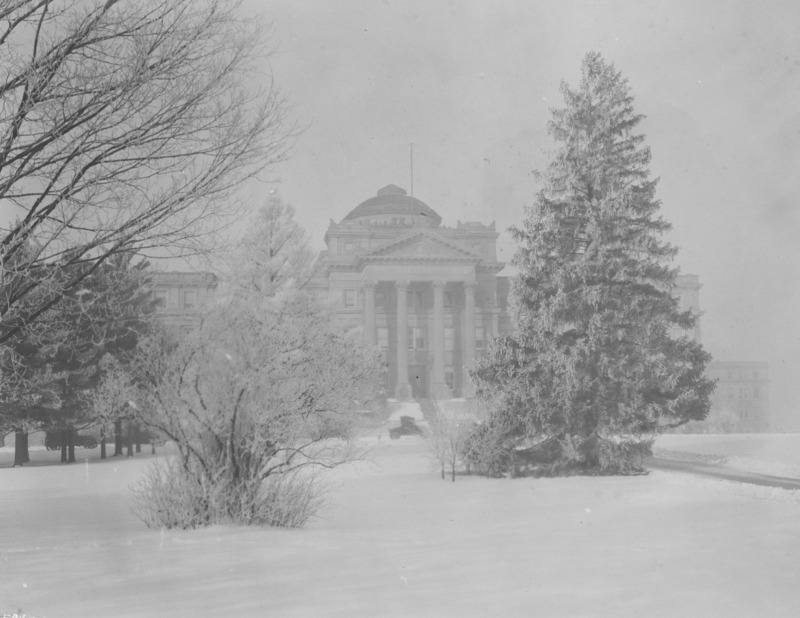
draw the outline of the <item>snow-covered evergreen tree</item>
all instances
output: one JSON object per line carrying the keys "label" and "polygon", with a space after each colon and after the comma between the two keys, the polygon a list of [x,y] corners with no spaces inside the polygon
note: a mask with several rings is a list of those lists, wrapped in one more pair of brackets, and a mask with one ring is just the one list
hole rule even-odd
{"label": "snow-covered evergreen tree", "polygon": [[562,83],[565,107],[554,110],[548,129],[557,146],[545,171],[538,176],[542,186],[521,227],[511,230],[519,246],[513,262],[519,270],[512,283],[511,306],[516,329],[512,336],[496,340],[474,374],[478,395],[492,402],[497,422],[510,429],[507,438],[560,439],[564,456],[591,470],[635,471],[655,436],[666,428],[706,417],[714,384],[703,375],[710,357],[699,344],[683,334],[693,326],[696,316],[679,308],[672,292],[678,271],[671,263],[678,250],[662,238],[671,226],[659,214],[656,183],[649,173],[650,152],[636,128],[643,117],[635,113],[627,80],[597,53],[590,53],[583,59],[581,84],[574,89]]}
{"label": "snow-covered evergreen tree", "polygon": [[235,292],[240,294],[245,291],[262,296],[273,296],[289,284],[302,289],[311,277],[314,258],[307,233],[295,219],[295,209],[289,204],[285,203],[277,193],[272,192],[250,221],[248,229],[237,245],[237,249],[234,253],[230,279],[231,286]]}

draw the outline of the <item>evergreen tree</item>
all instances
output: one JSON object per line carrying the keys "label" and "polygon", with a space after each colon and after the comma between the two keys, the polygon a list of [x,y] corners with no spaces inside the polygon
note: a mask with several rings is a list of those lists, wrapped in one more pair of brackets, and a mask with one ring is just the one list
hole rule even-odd
{"label": "evergreen tree", "polygon": [[140,337],[148,332],[150,317],[155,308],[146,287],[147,262],[132,264],[132,256],[120,254],[109,258],[84,280],[82,287],[66,293],[58,304],[23,331],[13,344],[0,347],[0,373],[2,377],[2,394],[0,398],[0,427],[10,428],[21,436],[16,442],[15,466],[25,463],[29,457],[19,449],[25,449],[27,432],[41,429],[62,432],[62,461],[74,461],[74,432],[76,427],[84,427],[108,420],[108,416],[98,415],[92,405],[92,392],[97,388],[109,364],[102,362],[105,357],[112,357],[120,364],[128,364]]}
{"label": "evergreen tree", "polygon": [[511,309],[516,331],[512,336],[496,340],[474,374],[478,395],[492,402],[494,424],[506,428],[505,439],[560,440],[563,457],[589,470],[612,472],[636,471],[659,431],[707,416],[714,383],[703,376],[709,357],[700,344],[685,336],[697,318],[689,311],[681,312],[671,293],[678,273],[671,263],[678,250],[662,239],[671,226],[660,216],[655,184],[649,173],[650,152],[636,128],[643,117],[635,113],[627,80],[595,52],[584,57],[581,82],[575,90],[562,83],[565,107],[553,110],[548,129],[557,146],[544,173],[538,175],[542,186],[521,227],[510,230],[520,246],[513,261],[519,271],[512,282]]}
{"label": "evergreen tree", "polygon": [[263,296],[273,296],[288,285],[292,284],[298,288],[303,288],[313,273],[314,254],[311,250],[307,233],[295,219],[295,209],[289,204],[285,203],[277,193],[272,192],[250,221],[247,233],[242,237],[232,258],[230,282],[234,293],[241,293],[245,290]]}

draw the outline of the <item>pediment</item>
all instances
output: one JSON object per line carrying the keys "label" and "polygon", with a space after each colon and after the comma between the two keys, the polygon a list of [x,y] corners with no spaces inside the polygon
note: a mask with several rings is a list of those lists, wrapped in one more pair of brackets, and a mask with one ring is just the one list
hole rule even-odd
{"label": "pediment", "polygon": [[362,259],[366,261],[383,260],[438,261],[465,261],[476,262],[481,260],[480,256],[457,244],[432,232],[426,231],[418,231],[399,239],[396,239],[379,247],[373,249],[363,255]]}

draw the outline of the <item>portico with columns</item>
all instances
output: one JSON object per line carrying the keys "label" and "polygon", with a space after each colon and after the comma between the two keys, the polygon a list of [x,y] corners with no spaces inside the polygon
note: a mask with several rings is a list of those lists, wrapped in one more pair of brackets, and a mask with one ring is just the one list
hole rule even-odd
{"label": "portico with columns", "polygon": [[325,239],[328,249],[320,255],[320,275],[313,284],[327,293],[335,306],[338,317],[348,325],[363,328],[365,340],[379,348],[386,366],[387,394],[400,400],[428,397],[444,399],[469,396],[471,389],[467,373],[484,349],[489,337],[499,334],[509,326],[505,304],[508,286],[507,279],[497,276],[504,265],[496,260],[496,232],[493,226],[473,222],[459,223],[453,228],[441,226],[441,218],[433,209],[395,185],[389,185],[351,211],[340,223],[331,222]]}

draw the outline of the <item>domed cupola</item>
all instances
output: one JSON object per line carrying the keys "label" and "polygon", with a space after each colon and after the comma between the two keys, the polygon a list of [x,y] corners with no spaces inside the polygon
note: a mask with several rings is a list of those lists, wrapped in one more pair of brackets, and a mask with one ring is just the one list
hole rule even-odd
{"label": "domed cupola", "polygon": [[441,223],[442,219],[434,210],[418,199],[408,196],[406,190],[391,183],[379,190],[377,195],[366,200],[360,204],[344,217],[343,221],[370,223],[403,223],[407,225],[424,225],[428,227],[438,227]]}

